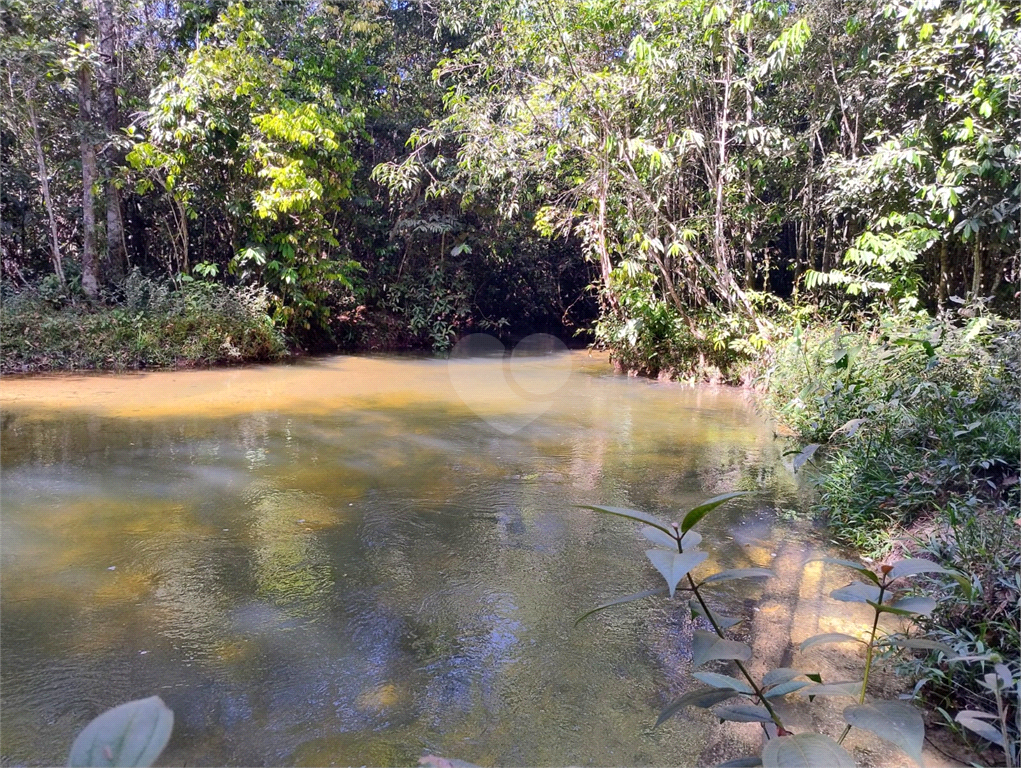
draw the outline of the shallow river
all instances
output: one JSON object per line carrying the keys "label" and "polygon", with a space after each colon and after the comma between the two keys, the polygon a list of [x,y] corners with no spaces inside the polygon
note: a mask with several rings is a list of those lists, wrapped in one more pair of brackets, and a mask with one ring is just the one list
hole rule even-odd
{"label": "shallow river", "polygon": [[[688,765],[700,762],[716,726],[711,717],[687,713],[652,731],[659,708],[689,687],[691,622],[678,607],[654,600],[604,612],[575,627],[574,617],[605,599],[655,586],[658,577],[643,559],[646,544],[627,521],[580,509],[581,503],[629,506],[676,518],[677,511],[725,490],[746,489],[754,493],[717,511],[701,525],[715,566],[769,565],[780,543],[801,543],[806,532],[778,519],[777,510],[798,506],[799,492],[769,427],[739,390],[689,388],[615,376],[603,358],[576,352],[534,358],[441,360],[391,357],[335,357],[277,366],[156,374],[8,379],[2,383],[2,627],[0,739],[4,764],[62,764],[75,733],[102,709],[156,693],[176,712],[174,736],[161,762],[190,765],[411,765],[426,751],[488,765]],[[720,599],[751,615],[756,582],[729,582]]]}

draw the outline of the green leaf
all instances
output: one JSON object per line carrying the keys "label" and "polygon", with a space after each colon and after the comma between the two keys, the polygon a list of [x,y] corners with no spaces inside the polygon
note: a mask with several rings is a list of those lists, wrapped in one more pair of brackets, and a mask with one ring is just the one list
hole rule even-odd
{"label": "green leaf", "polygon": [[821,633],[808,638],[800,643],[800,650],[803,651],[815,645],[836,643],[855,642],[863,643],[861,639],[842,633]]}
{"label": "green leaf", "polygon": [[900,638],[888,637],[884,639],[885,643],[902,648],[916,650],[932,650],[944,653],[948,658],[954,656],[954,650],[947,644],[937,641],[921,638]]}
{"label": "green leaf", "polygon": [[880,587],[865,584],[861,582],[853,582],[845,587],[837,589],[830,593],[830,597],[839,601],[865,603],[878,601],[880,594]]}
{"label": "green leaf", "polygon": [[804,674],[797,669],[789,668],[776,668],[766,673],[762,679],[762,685],[766,687],[772,686],[787,682]]}
{"label": "green leaf", "polygon": [[604,506],[580,505],[584,508],[626,518],[649,525],[671,535],[672,531],[671,527],[656,517],[647,513],[635,510],[625,508]]}
{"label": "green leaf", "polygon": [[[736,625],[742,621],[742,619],[728,616],[712,612],[712,617],[720,627],[722,629],[727,629]],[[696,600],[693,599],[689,601],[689,606],[693,617],[699,616],[711,622],[709,617]]]}
{"label": "green leaf", "polygon": [[762,763],[765,768],[855,768],[854,760],[843,748],[830,738],[821,734],[811,733],[804,733],[791,736],[775,738],[767,742],[762,753]]}
{"label": "green leaf", "polygon": [[914,596],[901,599],[891,605],[879,605],[869,600],[868,603],[881,612],[887,612],[905,616],[912,616],[919,615],[928,616],[935,608],[937,604],[935,600],[931,598],[922,596]]}
{"label": "green leaf", "polygon": [[668,591],[666,587],[659,587],[659,588],[648,590],[614,599],[601,604],[590,610],[578,618],[575,622],[575,627],[585,619],[594,614],[605,609],[615,606],[657,595],[665,595]]}
{"label": "green leaf", "polygon": [[931,572],[949,574],[953,574],[953,572],[931,561],[923,559],[906,559],[895,563],[888,576],[891,581],[895,579]]}
{"label": "green leaf", "polygon": [[861,694],[862,681],[850,681],[816,685],[810,686],[801,690],[799,695],[812,697],[817,696],[840,696],[857,697]]}
{"label": "green leaf", "polygon": [[744,578],[768,578],[775,575],[771,570],[763,568],[745,568],[743,569],[732,569],[719,572],[703,580],[699,586]]}
{"label": "green leaf", "polygon": [[692,569],[708,558],[708,553],[703,551],[679,552],[671,552],[661,549],[653,549],[645,551],[648,559],[664,577],[668,585],[670,596],[673,597],[678,583]]}
{"label": "green leaf", "polygon": [[690,692],[670,704],[667,708],[662,711],[657,720],[655,727],[660,725],[681,709],[688,706],[693,706],[705,709],[723,701],[738,695],[738,691],[730,690],[722,690],[714,688],[701,688]]}
{"label": "green leaf", "polygon": [[713,713],[722,720],[738,722],[759,722],[766,723],[773,722],[772,718],[764,706],[750,705],[739,705],[724,707],[714,710]]}
{"label": "green leaf", "polygon": [[793,470],[796,472],[807,462],[812,458],[820,446],[819,444],[809,444],[793,459],[792,464]]}
{"label": "green leaf", "polygon": [[639,531],[646,539],[656,545],[672,551],[678,551],[678,539],[672,535],[668,534],[657,528],[650,526],[645,526]]}
{"label": "green leaf", "polygon": [[692,663],[695,668],[709,661],[722,659],[731,660],[749,660],[753,654],[750,646],[742,642],[720,638],[716,633],[699,630],[695,630],[692,649]]}
{"label": "green leaf", "polygon": [[812,683],[805,681],[792,680],[787,682],[779,684],[772,688],[765,694],[765,698],[775,698],[784,696],[788,694],[806,687]]}
{"label": "green leaf", "polygon": [[955,720],[963,726],[987,740],[1002,747],[1004,746],[1002,733],[995,727],[984,721],[988,720],[996,720],[996,715],[975,710],[964,710],[957,713]]}
{"label": "green leaf", "polygon": [[746,683],[733,677],[713,672],[699,672],[691,674],[693,677],[706,684],[719,689],[728,689],[747,694],[753,694],[754,692],[750,686]]}
{"label": "green leaf", "polygon": [[125,703],[106,711],[90,722],[73,742],[68,761],[68,766],[150,766],[162,752],[168,741],[173,727],[174,714],[157,695],[148,698]]}
{"label": "green leaf", "polygon": [[714,497],[689,511],[682,520],[681,527],[681,532],[685,533],[695,525],[707,514],[719,506],[733,499],[748,494],[744,491],[738,491],[724,494]]}
{"label": "green leaf", "polygon": [[869,731],[899,747],[917,763],[922,764],[922,750],[924,742],[924,723],[920,712],[909,703],[898,701],[878,701],[871,704],[853,705],[844,709],[843,718],[851,726]]}
{"label": "green leaf", "polygon": [[824,562],[830,564],[843,566],[854,570],[874,583],[879,585],[879,578],[873,571],[859,563],[847,560],[836,558],[825,557],[811,560],[807,562]]}

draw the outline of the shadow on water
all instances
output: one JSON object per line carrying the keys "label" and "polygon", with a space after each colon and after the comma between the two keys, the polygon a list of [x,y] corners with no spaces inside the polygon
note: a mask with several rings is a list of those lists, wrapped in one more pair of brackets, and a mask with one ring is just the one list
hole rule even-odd
{"label": "shadow on water", "polygon": [[[340,358],[287,367],[137,376],[28,380],[5,383],[2,442],[2,744],[4,763],[62,763],[74,734],[102,708],[157,692],[177,714],[174,736],[163,761],[175,764],[410,764],[428,750],[487,765],[695,764],[717,731],[712,719],[692,714],[698,727],[649,729],[668,697],[687,688],[691,622],[664,604],[607,612],[575,628],[572,619],[602,599],[646,588],[652,578],[632,526],[576,507],[587,502],[625,505],[669,515],[707,496],[739,487],[755,493],[706,520],[706,540],[719,540],[712,563],[728,567],[769,564],[781,547],[800,546],[809,532],[775,520],[774,508],[798,506],[800,492],[781,462],[770,431],[738,391],[691,389],[612,377],[604,361],[575,354],[529,360],[517,374],[523,387],[567,366],[566,384],[539,410],[503,392],[465,404],[445,362],[424,359]],[[757,585],[734,581],[726,600],[737,605],[761,593]],[[484,382],[502,360],[468,361]]]}

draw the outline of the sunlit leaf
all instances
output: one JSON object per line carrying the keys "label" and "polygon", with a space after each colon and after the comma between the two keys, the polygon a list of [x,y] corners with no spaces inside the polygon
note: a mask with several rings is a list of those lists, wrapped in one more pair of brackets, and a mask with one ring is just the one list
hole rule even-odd
{"label": "sunlit leaf", "polygon": [[749,705],[737,705],[724,707],[714,710],[713,713],[722,720],[738,722],[772,722],[772,718],[768,711],[765,707],[747,704]]}
{"label": "sunlit leaf", "polygon": [[673,597],[678,583],[691,570],[708,558],[707,552],[697,550],[689,552],[671,552],[661,549],[646,550],[646,555],[650,561],[663,576],[667,583],[671,597]]}
{"label": "sunlit leaf", "polygon": [[944,653],[948,658],[954,656],[954,650],[947,644],[937,641],[921,638],[906,638],[886,637],[883,642],[902,648],[916,650],[932,650]]}
{"label": "sunlit leaf", "polygon": [[931,598],[922,596],[914,596],[901,599],[890,605],[885,605],[881,606],[871,601],[867,602],[881,612],[887,612],[907,616],[921,615],[928,616],[935,608],[937,604],[935,600]]}
{"label": "sunlit leaf", "polygon": [[750,646],[742,642],[720,638],[717,634],[700,630],[695,630],[693,639],[692,652],[692,665],[696,667],[700,666],[711,660],[749,660],[753,654]]}
{"label": "sunlit leaf", "polygon": [[712,620],[702,607],[695,599],[689,600],[689,606],[693,616],[699,616],[709,621],[715,620],[716,624],[722,629],[727,629],[740,623],[743,619],[728,616],[712,611]]}
{"label": "sunlit leaf", "polygon": [[735,690],[711,688],[702,688],[690,692],[673,702],[661,712],[655,725],[657,727],[671,717],[682,708],[690,706],[706,709],[716,704],[740,694]]}
{"label": "sunlit leaf", "polygon": [[742,569],[732,569],[719,572],[703,580],[699,586],[739,579],[750,578],[768,578],[775,575],[771,570],[763,568],[744,568]]}
{"label": "sunlit leaf", "polygon": [[618,507],[587,505],[581,505],[583,508],[618,516],[644,523],[660,530],[669,535],[673,529],[666,523],[652,515],[641,511]]}
{"label": "sunlit leaf", "polygon": [[678,551],[678,540],[672,535],[666,533],[660,529],[650,526],[645,526],[639,531],[643,536],[652,543],[669,550],[674,551]]}
{"label": "sunlit leaf", "polygon": [[804,733],[791,736],[775,738],[767,742],[762,753],[762,763],[765,768],[855,768],[855,761],[843,748],[830,738],[821,734],[811,733]]}
{"label": "sunlit leaf", "polygon": [[925,729],[921,713],[914,707],[906,702],[896,701],[878,701],[874,703],[848,706],[843,713],[844,719],[851,726],[869,731],[899,747],[917,763],[921,764]]}
{"label": "sunlit leaf", "polygon": [[162,752],[168,741],[173,727],[174,714],[157,695],[148,698],[125,703],[106,711],[90,722],[73,742],[68,761],[68,766],[150,766]]}
{"label": "sunlit leaf", "polygon": [[752,694],[753,690],[746,682],[730,676],[712,672],[696,672],[691,675],[702,682],[715,688],[724,689],[728,689],[747,694]]}
{"label": "sunlit leaf", "polygon": [[766,673],[762,679],[762,685],[766,687],[772,686],[787,682],[804,674],[797,669],[789,668],[776,668]]}
{"label": "sunlit leaf", "polygon": [[812,697],[817,696],[841,696],[856,697],[860,695],[862,685],[862,681],[853,681],[851,682],[842,682],[814,685],[804,688],[800,690],[800,695]]}
{"label": "sunlit leaf", "polygon": [[700,505],[695,507],[686,514],[681,523],[681,532],[685,533],[695,525],[707,514],[719,506],[733,499],[747,494],[747,492],[739,491],[720,495],[712,498]]}
{"label": "sunlit leaf", "polygon": [[852,602],[865,603],[878,601],[880,594],[880,588],[873,585],[868,585],[861,582],[854,582],[844,587],[837,589],[830,593],[830,597],[836,600],[844,602]]}
{"label": "sunlit leaf", "polygon": [[799,647],[802,652],[815,645],[851,642],[864,643],[860,639],[844,633],[821,633],[808,638],[801,643]]}
{"label": "sunlit leaf", "polygon": [[764,696],[769,699],[781,697],[804,688],[812,684],[808,681],[790,680],[790,681],[779,684],[769,690]]}
{"label": "sunlit leaf", "polygon": [[961,725],[987,740],[1002,747],[1004,746],[1003,734],[996,728],[985,720],[996,720],[997,716],[992,714],[975,710],[965,710],[958,712],[955,720]]}
{"label": "sunlit leaf", "polygon": [[614,599],[601,604],[590,610],[575,620],[575,626],[590,616],[596,613],[611,607],[658,595],[666,595],[669,590],[665,587],[659,587],[659,588],[648,590]]}
{"label": "sunlit leaf", "polygon": [[899,578],[911,576],[923,573],[936,573],[953,574],[953,572],[931,561],[923,559],[905,559],[894,564],[889,574],[891,580]]}

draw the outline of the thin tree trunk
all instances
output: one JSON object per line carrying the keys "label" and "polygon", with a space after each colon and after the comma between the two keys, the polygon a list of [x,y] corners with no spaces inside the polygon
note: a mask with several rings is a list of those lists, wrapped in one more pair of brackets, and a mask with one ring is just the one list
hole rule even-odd
{"label": "thin tree trunk", "polygon": [[950,272],[948,249],[948,242],[946,238],[941,241],[939,257],[938,307],[943,308],[946,304],[949,297],[949,270]]}
{"label": "thin tree trunk", "polygon": [[971,292],[973,300],[982,297],[983,268],[981,246],[981,241],[976,231],[973,253],[973,270]]}
{"label": "thin tree trunk", "polygon": [[116,75],[115,24],[112,0],[96,0],[102,66],[99,73],[99,104],[107,136],[103,153],[104,189],[106,201],[106,266],[109,275],[121,276],[126,272],[127,264],[124,229],[121,207],[120,191],[110,178],[119,160],[117,148],[113,141],[120,128],[116,89]]}
{"label": "thin tree trunk", "polygon": [[596,245],[600,262],[601,273],[604,285],[607,300],[612,307],[616,308],[617,303],[613,291],[611,274],[612,266],[608,251],[606,239],[606,202],[608,194],[608,174],[607,161],[604,154],[600,161],[601,165],[600,172],[597,203],[598,209]]}
{"label": "thin tree trunk", "polygon": [[732,85],[733,57],[730,34],[730,28],[728,23],[724,41],[726,49],[724,66],[723,93],[718,141],[718,152],[716,173],[714,225],[714,250],[716,265],[725,299],[729,305],[733,305],[733,279],[728,263],[728,250],[724,235],[723,199],[724,191],[724,177],[727,160],[727,146],[729,135],[729,114]]}
{"label": "thin tree trunk", "polygon": [[[92,89],[89,68],[83,63],[78,69],[78,103],[81,128],[82,196],[83,239],[81,260],[82,276],[82,290],[91,299],[98,298],[98,265],[96,247],[96,228],[93,189],[98,179],[98,172],[95,148],[90,135],[92,127]],[[85,42],[84,30],[79,30],[76,37],[80,45]]]}
{"label": "thin tree trunk", "polygon": [[[749,141],[747,147],[748,156],[745,161],[744,196],[744,203],[746,220],[744,238],[744,258],[745,286],[746,290],[754,290],[755,284],[754,265],[752,247],[754,240],[754,231],[752,208],[751,160],[752,151]],[[753,119],[754,87],[751,78],[751,65],[753,53],[753,42],[750,24],[746,36],[746,54],[747,58],[746,107],[745,113],[746,125],[745,131],[750,131]],[[751,0],[746,0],[746,13],[751,13]]]}
{"label": "thin tree trunk", "polygon": [[62,286],[66,284],[66,280],[62,264],[62,256],[60,250],[58,231],[50,189],[48,177],[48,172],[39,129],[37,116],[32,102],[29,98],[27,102],[30,124],[32,131],[40,184],[48,219],[51,251],[51,258],[55,272]]}

